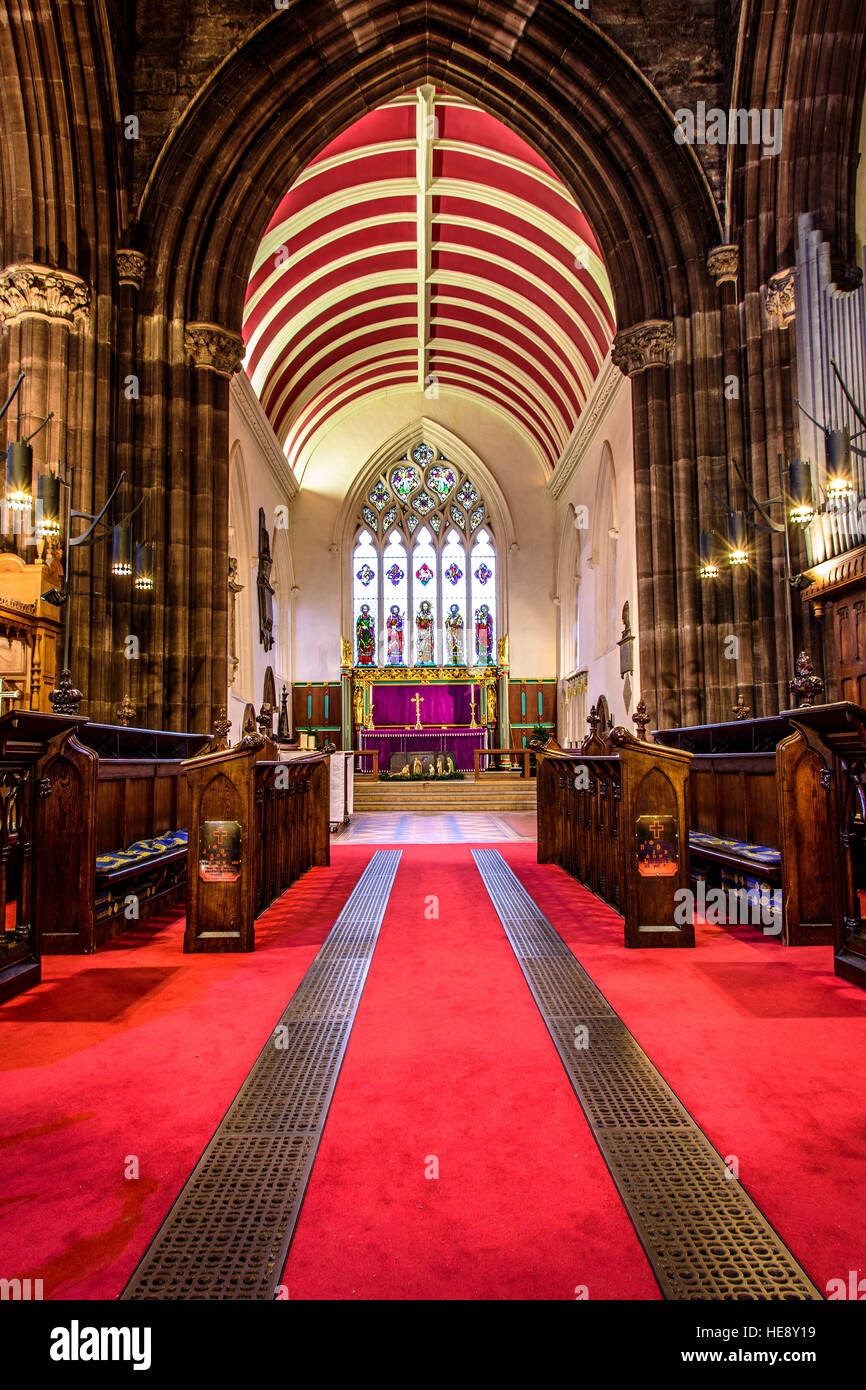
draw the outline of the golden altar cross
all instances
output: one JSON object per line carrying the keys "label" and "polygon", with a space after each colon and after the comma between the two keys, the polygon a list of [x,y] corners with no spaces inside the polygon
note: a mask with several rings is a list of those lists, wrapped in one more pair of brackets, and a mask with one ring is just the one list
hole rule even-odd
{"label": "golden altar cross", "polygon": [[413,696],[409,703],[414,703],[416,710],[416,720],[415,729],[419,731],[422,727],[420,720],[420,703],[422,703],[424,698],[420,696],[417,692],[414,697]]}

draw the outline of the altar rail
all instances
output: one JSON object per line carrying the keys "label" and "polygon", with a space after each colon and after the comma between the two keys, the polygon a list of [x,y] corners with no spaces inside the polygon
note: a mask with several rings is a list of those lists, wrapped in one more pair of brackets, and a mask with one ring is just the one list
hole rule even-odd
{"label": "altar rail", "polygon": [[603,739],[595,735],[584,741],[584,748],[568,752],[550,747],[538,748],[537,785],[538,862],[557,863],[624,915],[626,947],[693,947],[695,929],[688,913],[676,912],[684,899],[676,893],[689,889],[687,782],[690,754],[640,741],[623,729],[614,729]]}
{"label": "altar rail", "polygon": [[531,759],[534,755],[529,748],[521,749],[493,747],[474,750],[474,779],[477,783],[482,777],[482,772],[490,771],[489,766],[482,769],[481,762],[493,758],[507,758],[511,764],[510,768],[495,770],[502,771],[515,771],[520,770],[521,777],[528,780],[530,776],[530,765]]}
{"label": "altar rail", "polygon": [[329,755],[322,753],[300,753],[282,761],[262,760],[262,740],[254,735],[243,740],[236,748],[199,757],[183,764],[189,787],[189,835],[187,869],[187,919],[184,946],[185,952],[238,952],[254,950],[254,920],[310,867],[329,864]]}
{"label": "altar rail", "polygon": [[[379,768],[379,750],[353,749],[354,770],[361,775],[370,775],[374,780],[378,778]],[[369,767],[358,764],[369,763]]]}

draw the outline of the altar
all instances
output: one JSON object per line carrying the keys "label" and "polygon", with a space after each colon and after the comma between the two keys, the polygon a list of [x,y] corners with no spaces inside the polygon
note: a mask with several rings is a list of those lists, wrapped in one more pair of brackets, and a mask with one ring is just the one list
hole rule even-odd
{"label": "altar", "polygon": [[474,767],[474,750],[486,746],[486,731],[465,729],[438,730],[425,728],[421,730],[390,729],[362,730],[359,748],[364,752],[379,751],[379,769],[390,770],[392,754],[431,750],[435,752],[453,752],[456,771],[472,771]]}
{"label": "altar", "polygon": [[380,768],[389,769],[392,754],[428,750],[453,753],[456,770],[465,772],[474,769],[474,750],[485,747],[488,741],[487,726],[495,716],[495,669],[471,668],[412,668],[404,671],[386,670],[365,672],[356,685],[356,721],[358,732],[358,747],[362,752],[378,750]]}

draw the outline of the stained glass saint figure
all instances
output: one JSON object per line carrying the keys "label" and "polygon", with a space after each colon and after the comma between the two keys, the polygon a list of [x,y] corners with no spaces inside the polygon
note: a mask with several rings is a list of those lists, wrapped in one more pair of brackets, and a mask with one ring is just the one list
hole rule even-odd
{"label": "stained glass saint figure", "polygon": [[403,620],[399,606],[395,604],[390,607],[390,613],[386,623],[387,637],[388,663],[392,665],[403,665]]}
{"label": "stained glass saint figure", "polygon": [[482,604],[475,612],[475,631],[476,659],[479,664],[493,664],[492,645],[492,617],[487,604]]}
{"label": "stained glass saint figure", "polygon": [[362,604],[356,625],[358,656],[358,664],[362,666],[374,666],[375,644],[375,635],[373,619],[368,604]]}
{"label": "stained glass saint figure", "polygon": [[420,665],[434,665],[434,623],[430,600],[423,600],[416,616],[417,648],[417,660]]}
{"label": "stained glass saint figure", "polygon": [[445,622],[447,654],[447,663],[453,665],[464,665],[464,621],[457,604],[451,604],[449,614]]}

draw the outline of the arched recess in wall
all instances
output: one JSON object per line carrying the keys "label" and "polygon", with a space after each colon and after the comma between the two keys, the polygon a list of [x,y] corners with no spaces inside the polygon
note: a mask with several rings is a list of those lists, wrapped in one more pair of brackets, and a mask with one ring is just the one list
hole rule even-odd
{"label": "arched recess in wall", "polygon": [[609,442],[605,441],[602,448],[591,526],[591,558],[596,568],[596,658],[603,656],[613,648],[617,639],[617,556],[619,528],[615,467]]}
{"label": "arched recess in wall", "polygon": [[277,684],[278,699],[281,692],[282,684],[286,684],[291,698],[291,684],[293,677],[292,640],[292,588],[294,584],[294,573],[288,529],[276,529],[273,533],[273,558],[272,585],[274,589],[274,629],[275,647],[272,655]]}
{"label": "arched recess in wall", "polygon": [[[232,680],[232,660],[229,661],[229,690],[240,699],[254,701],[257,692],[253,689],[253,667],[252,630],[257,600],[253,562],[253,550],[248,491],[243,453],[240,444],[236,440],[230,453],[229,530],[229,583],[242,586],[230,592],[230,616],[232,599],[234,603],[234,655],[238,663]],[[230,618],[228,646],[232,647],[232,626]],[[232,558],[237,561],[236,567],[231,565]]]}
{"label": "arched recess in wall", "polygon": [[569,503],[563,518],[558,549],[557,574],[557,593],[559,597],[560,628],[559,637],[559,677],[564,678],[580,668],[582,656],[579,628],[581,571],[583,558],[583,540],[587,533],[577,527],[578,515],[573,503]]}
{"label": "arched recess in wall", "polygon": [[425,442],[436,450],[452,465],[471,478],[483,496],[486,509],[485,522],[492,532],[496,554],[496,610],[494,616],[494,640],[508,632],[508,558],[511,545],[515,543],[515,529],[509,506],[494,474],[482,458],[454,433],[436,422],[423,417],[393,434],[369,457],[361,468],[345,498],[334,527],[331,543],[339,547],[341,559],[341,633],[352,638],[353,616],[352,560],[359,523],[370,491],[383,472],[387,472],[405,455]]}

